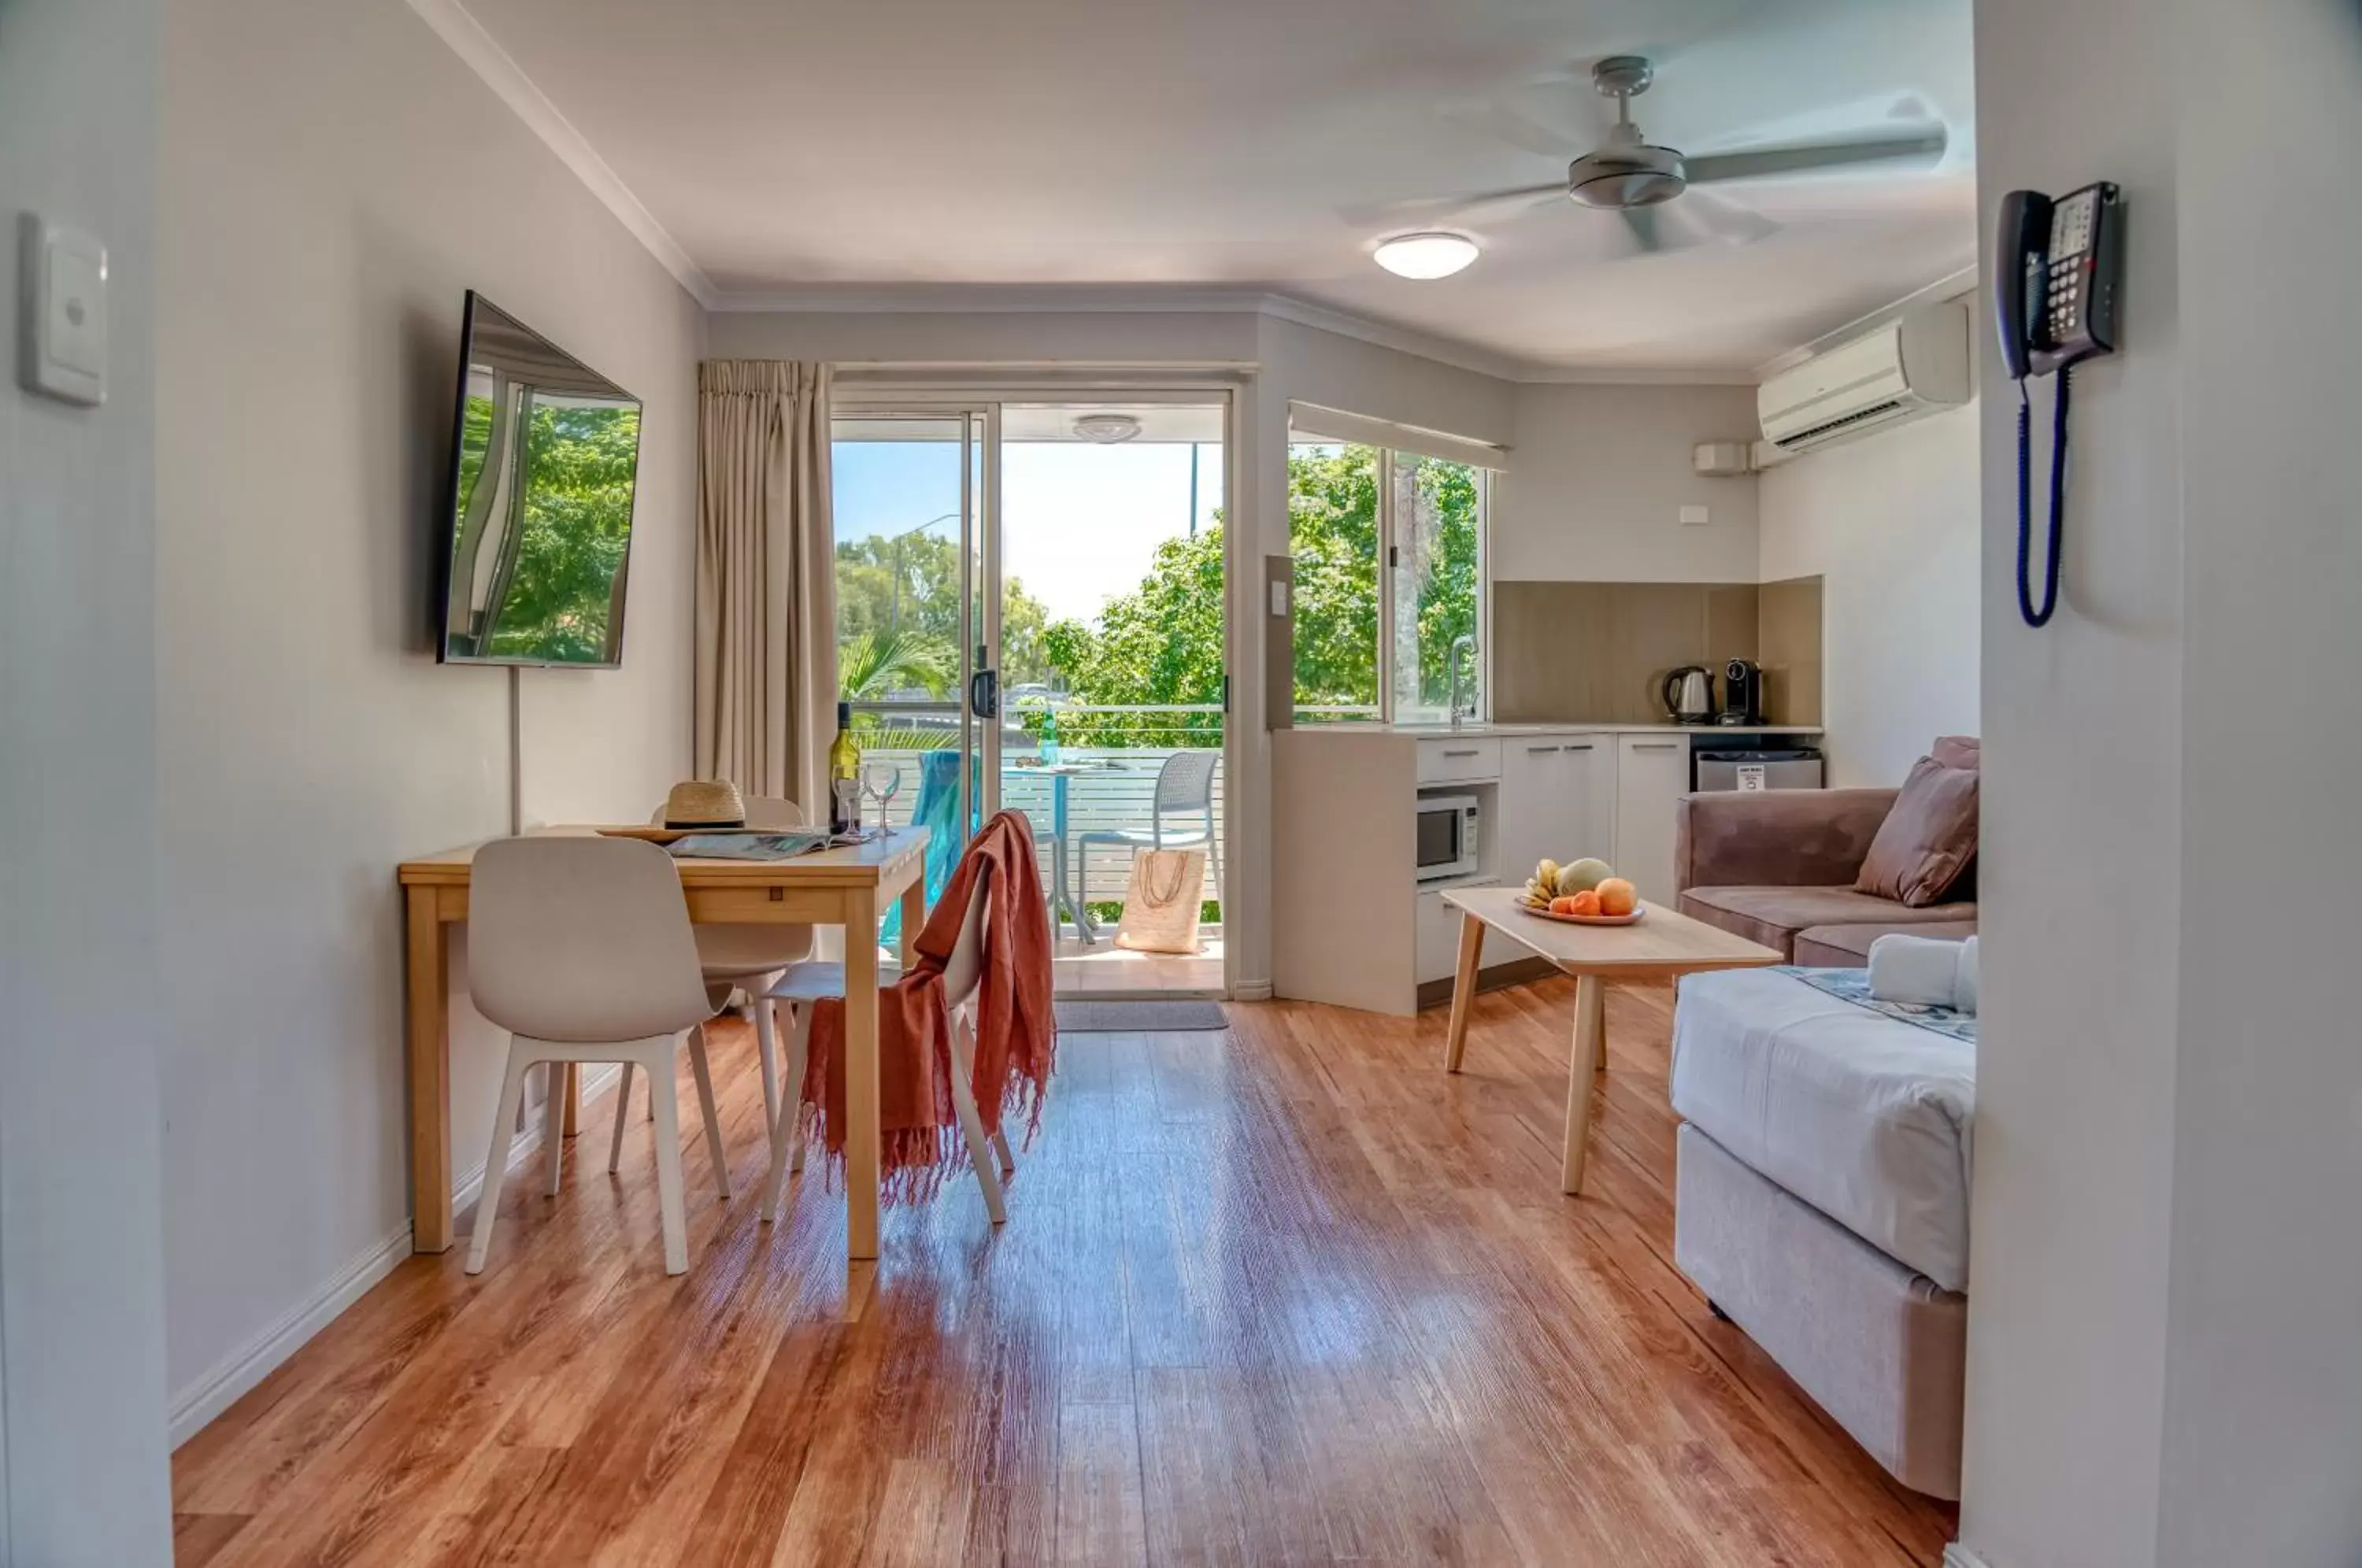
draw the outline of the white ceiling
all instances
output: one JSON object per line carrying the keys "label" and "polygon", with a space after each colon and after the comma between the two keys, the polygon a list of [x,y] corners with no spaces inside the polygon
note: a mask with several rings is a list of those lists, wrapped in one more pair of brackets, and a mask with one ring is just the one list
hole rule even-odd
{"label": "white ceiling", "polygon": [[[1970,0],[466,0],[467,8],[724,295],[844,287],[1115,285],[1273,291],[1451,340],[1531,368],[1743,370],[1974,262]],[[1468,272],[1433,283],[1396,280],[1367,259],[1374,241],[1403,222],[1352,210],[1552,179],[1565,160],[1520,149],[1481,127],[1510,115],[1564,133],[1569,157],[1590,144],[1601,121],[1582,68],[1599,54],[1637,49],[1659,61],[1659,82],[1634,107],[1650,138],[1693,153],[1942,118],[1953,149],[1934,171],[1842,173],[1720,188],[1783,227],[1755,243],[1619,257],[1613,216],[1555,204],[1505,223],[1470,226],[1487,252]]]}

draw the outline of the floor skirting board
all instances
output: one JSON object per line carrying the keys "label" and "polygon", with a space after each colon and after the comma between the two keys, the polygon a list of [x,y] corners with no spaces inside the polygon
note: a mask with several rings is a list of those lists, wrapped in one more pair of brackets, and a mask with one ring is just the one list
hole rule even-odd
{"label": "floor skirting board", "polygon": [[[351,1260],[293,1308],[172,1397],[169,1414],[169,1441],[175,1450],[259,1383],[372,1286],[386,1277],[412,1250],[412,1228],[408,1220]],[[508,1169],[512,1177],[529,1166],[541,1148],[541,1116],[530,1111],[524,1118],[525,1132],[513,1144]],[[584,1075],[581,1093],[586,1105],[615,1086],[621,1069],[606,1064]],[[485,1168],[479,1163],[455,1187],[454,1209],[459,1211],[474,1202],[481,1189]]]}
{"label": "floor skirting board", "polygon": [[1954,1541],[1946,1546],[1943,1558],[1943,1568],[1990,1568],[1983,1560],[1959,1542]]}

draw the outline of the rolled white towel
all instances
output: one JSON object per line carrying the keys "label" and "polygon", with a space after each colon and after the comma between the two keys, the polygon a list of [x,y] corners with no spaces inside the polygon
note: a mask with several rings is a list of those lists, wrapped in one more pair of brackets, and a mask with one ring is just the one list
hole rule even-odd
{"label": "rolled white towel", "polygon": [[1869,954],[1870,993],[1875,999],[1915,1006],[1953,1007],[1955,1003],[1962,943],[1890,933],[1875,938]]}
{"label": "rolled white towel", "polygon": [[1973,1015],[1979,1011],[1979,964],[1977,937],[1971,936],[1962,943],[1956,977],[1954,1008],[1962,1013]]}

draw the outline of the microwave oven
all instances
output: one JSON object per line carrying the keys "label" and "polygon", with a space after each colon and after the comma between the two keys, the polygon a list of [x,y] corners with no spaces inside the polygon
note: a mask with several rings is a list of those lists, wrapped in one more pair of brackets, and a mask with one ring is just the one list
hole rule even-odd
{"label": "microwave oven", "polygon": [[1473,795],[1421,795],[1418,799],[1416,822],[1417,878],[1421,883],[1476,875],[1478,868],[1480,801]]}

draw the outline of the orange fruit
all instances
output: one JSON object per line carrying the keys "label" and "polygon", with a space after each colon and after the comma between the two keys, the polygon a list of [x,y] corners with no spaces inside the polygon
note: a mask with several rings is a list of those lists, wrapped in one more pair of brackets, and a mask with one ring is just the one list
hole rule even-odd
{"label": "orange fruit", "polygon": [[1577,900],[1574,896],[1557,898],[1551,900],[1549,906],[1549,912],[1555,915],[1566,915],[1579,912],[1575,907]]}
{"label": "orange fruit", "polygon": [[1630,881],[1618,878],[1612,878],[1601,882],[1596,891],[1601,912],[1612,916],[1620,916],[1631,913],[1638,904],[1637,890]]}
{"label": "orange fruit", "polygon": [[1579,916],[1596,916],[1604,912],[1604,901],[1595,890],[1585,890],[1575,895],[1569,900],[1573,906],[1571,912]]}

